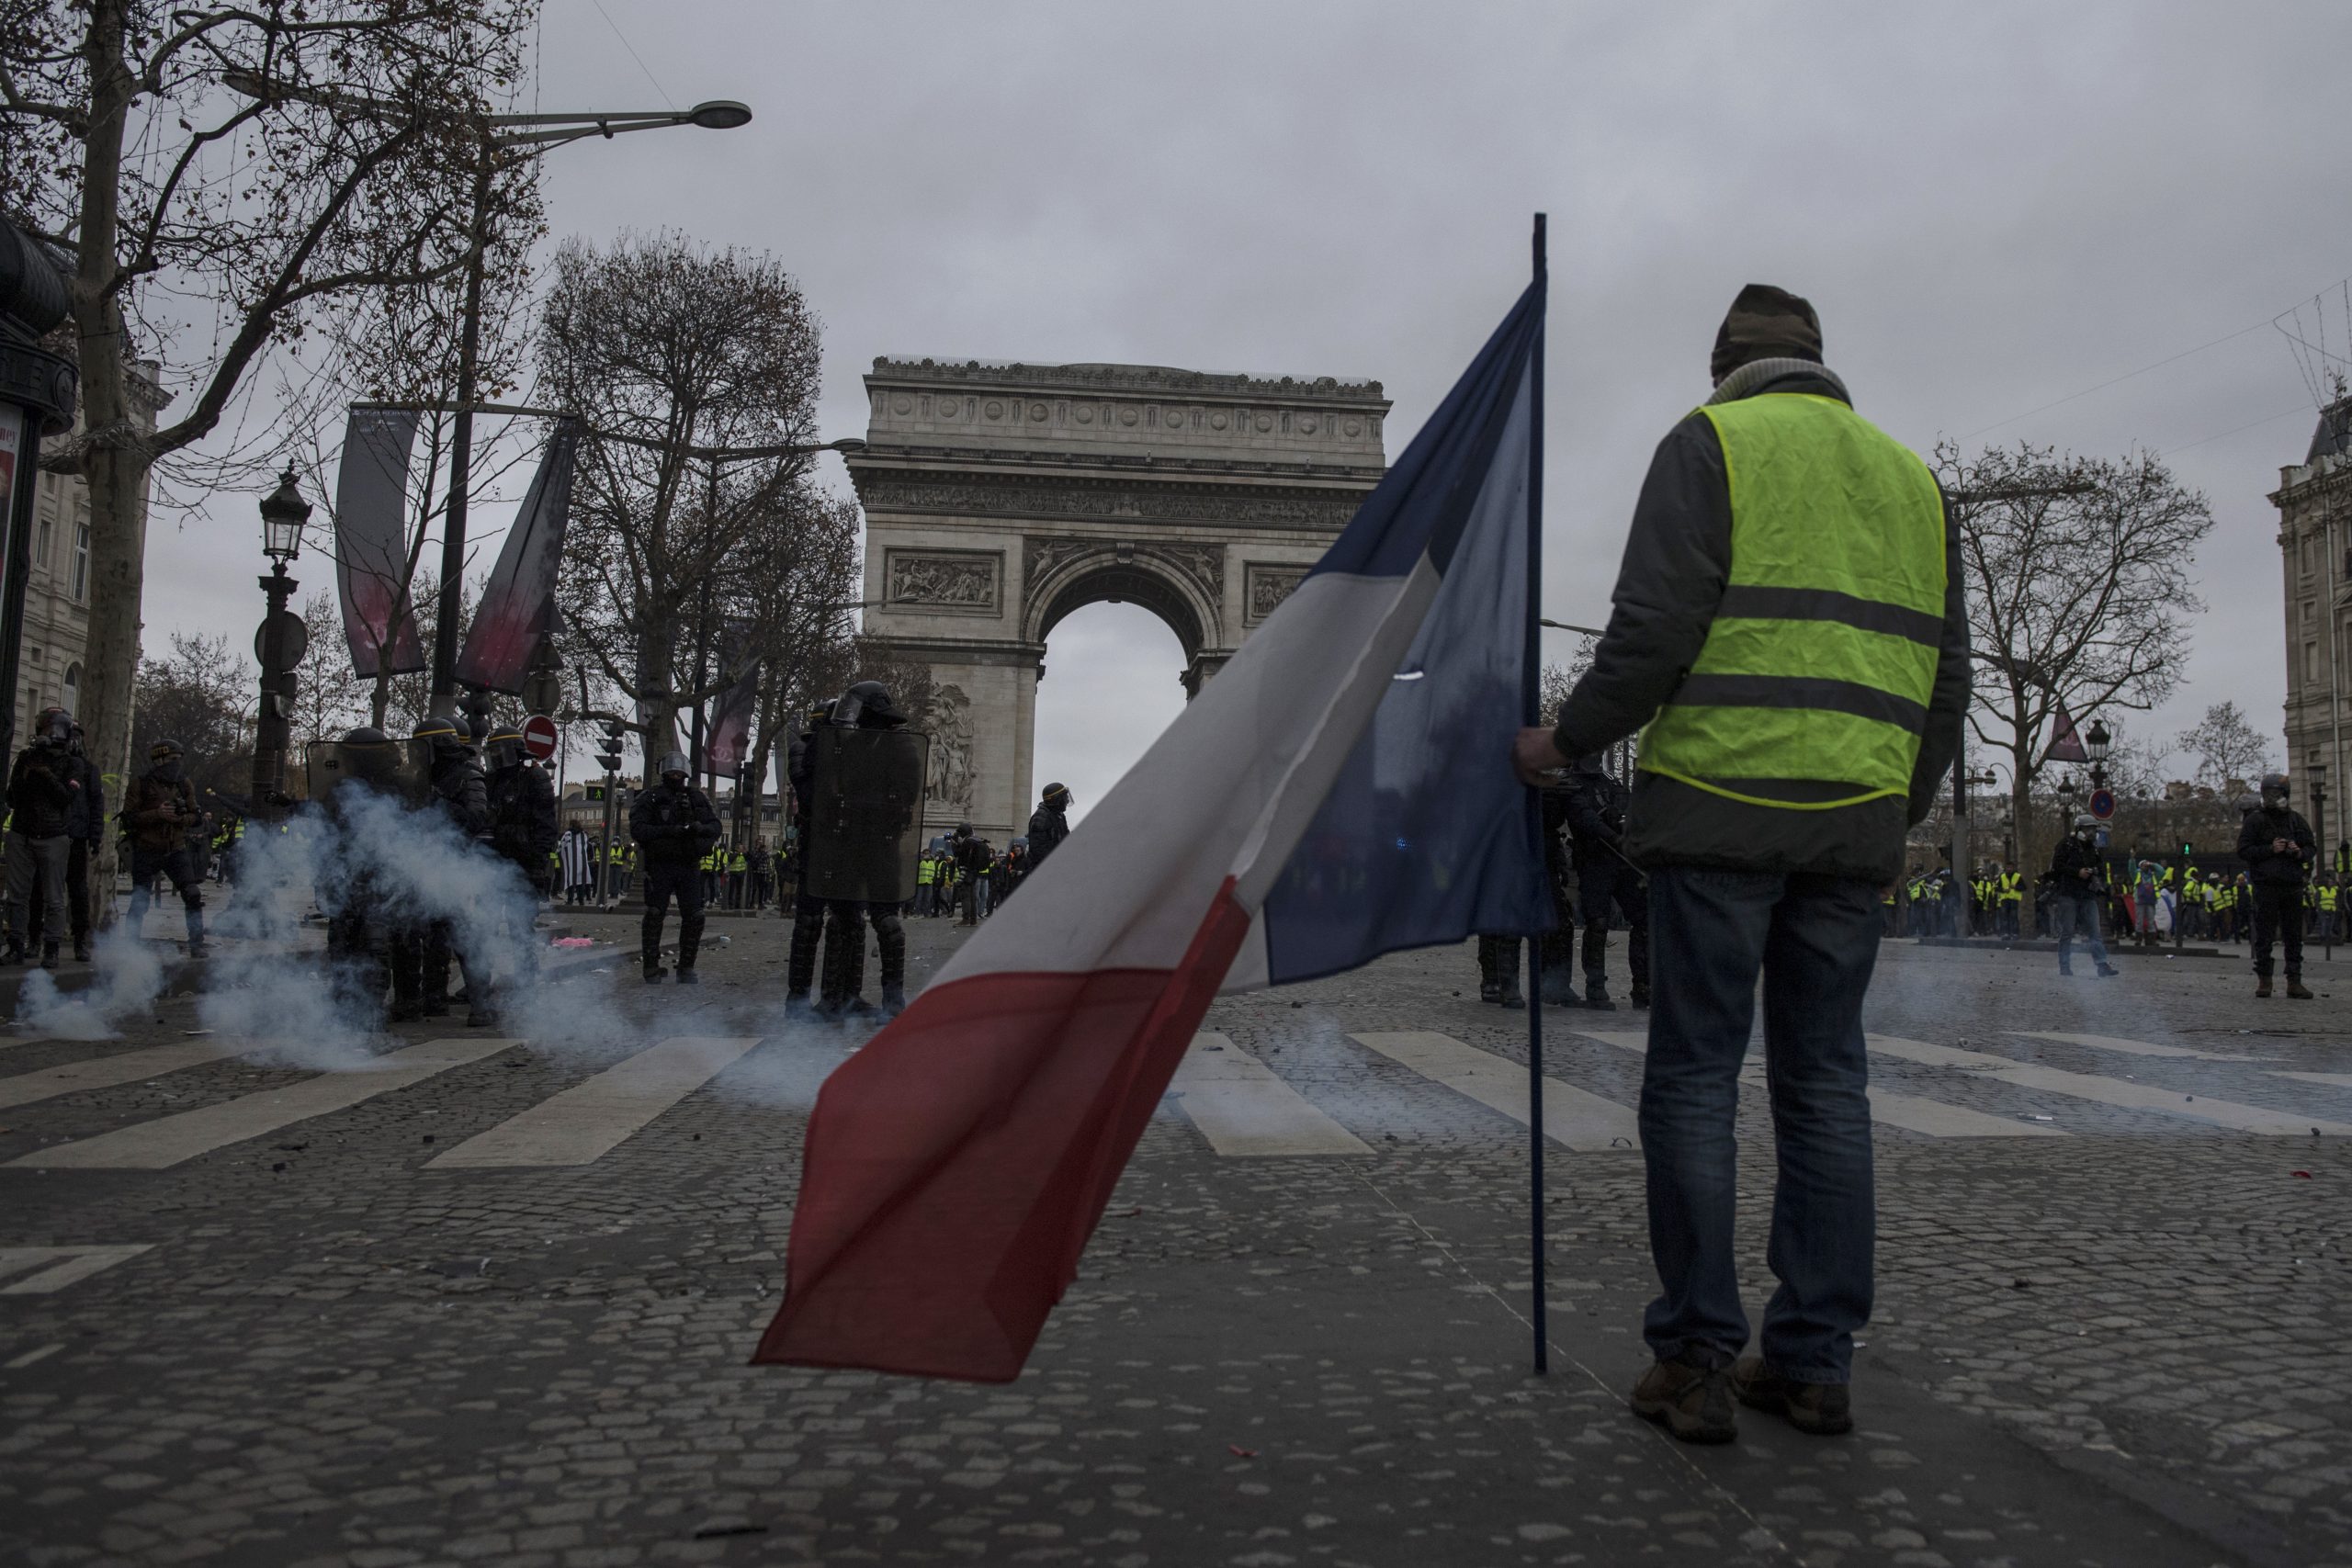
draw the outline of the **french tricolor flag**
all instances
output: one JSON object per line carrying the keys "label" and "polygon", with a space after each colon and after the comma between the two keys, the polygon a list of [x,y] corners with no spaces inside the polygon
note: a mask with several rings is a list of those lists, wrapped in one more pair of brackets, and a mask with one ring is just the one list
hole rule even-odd
{"label": "french tricolor flag", "polygon": [[788,1251],[786,1294],[753,1359],[986,1381],[1012,1380],[1065,1289],[1121,1172],[1215,995],[1324,976],[1400,949],[1454,942],[1474,932],[1535,934],[1551,925],[1535,804],[1509,761],[1514,731],[1532,717],[1544,286],[1540,275],[1323,559],[1072,834],[900,1015],[829,1077],[813,1110]]}

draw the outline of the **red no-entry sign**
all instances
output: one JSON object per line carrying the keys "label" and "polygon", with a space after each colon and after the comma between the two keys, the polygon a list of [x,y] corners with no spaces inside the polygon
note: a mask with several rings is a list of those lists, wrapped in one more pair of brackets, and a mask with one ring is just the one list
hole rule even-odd
{"label": "red no-entry sign", "polygon": [[531,715],[525,721],[520,731],[525,750],[535,760],[545,762],[555,755],[559,741],[559,732],[555,720],[545,715]]}

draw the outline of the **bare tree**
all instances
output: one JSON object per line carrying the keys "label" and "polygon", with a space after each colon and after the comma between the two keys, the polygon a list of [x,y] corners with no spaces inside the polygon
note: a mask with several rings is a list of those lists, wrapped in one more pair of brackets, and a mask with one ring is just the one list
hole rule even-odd
{"label": "bare tree", "polygon": [[[89,488],[93,550],[85,723],[101,768],[119,769],[127,750],[143,583],[140,530],[151,477],[224,427],[268,360],[373,291],[451,276],[469,254],[481,141],[470,119],[518,85],[537,0],[257,0],[249,6],[143,0],[19,0],[0,9],[0,205],[70,256],[85,432],[43,454],[43,468],[82,475]],[[181,416],[147,434],[133,416],[130,362],[140,344],[166,344]],[[502,176],[487,208],[500,228],[531,206],[531,193]],[[389,105],[384,115],[348,113],[356,96]],[[232,453],[262,463],[275,452]]]}
{"label": "bare tree", "polygon": [[696,682],[695,637],[757,609],[763,558],[773,554],[775,528],[788,525],[810,460],[804,453],[729,464],[717,454],[730,449],[812,445],[819,377],[818,330],[798,287],[770,255],[707,249],[678,235],[627,236],[605,252],[573,242],[559,251],[540,327],[540,397],[583,418],[572,523],[559,596],[573,651],[591,660],[604,684],[628,703],[648,761],[675,745],[678,710],[718,694],[733,678],[707,660]]}
{"label": "bare tree", "polygon": [[198,794],[242,796],[252,776],[253,712],[258,672],[225,636],[207,637],[173,634],[168,655],[141,660],[135,690],[135,773],[144,771],[148,751],[159,739],[176,741],[186,753],[187,776]]}
{"label": "bare tree", "polygon": [[2223,789],[2231,780],[2252,781],[2269,770],[2271,752],[2268,739],[2256,729],[2232,700],[2209,706],[2200,720],[2180,734],[2175,748],[2198,759],[2197,781],[2217,790]]}
{"label": "bare tree", "polygon": [[324,592],[312,594],[300,609],[308,637],[303,658],[296,664],[297,692],[294,705],[294,732],[297,747],[313,740],[337,739],[366,713],[370,683],[362,681],[352,671],[342,629],[338,606],[333,595]]}
{"label": "bare tree", "polygon": [[1938,446],[1936,466],[1957,518],[1973,646],[1984,666],[1975,678],[1968,721],[1976,741],[2007,753],[2013,818],[2028,819],[2050,722],[2061,706],[2084,726],[2101,711],[2150,708],[2176,689],[2190,650],[2182,626],[2201,609],[2188,567],[2213,519],[2204,496],[2179,485],[2154,454],[2143,452],[2119,461],[2063,457],[2048,447],[1988,448],[1970,462],[1946,442]]}

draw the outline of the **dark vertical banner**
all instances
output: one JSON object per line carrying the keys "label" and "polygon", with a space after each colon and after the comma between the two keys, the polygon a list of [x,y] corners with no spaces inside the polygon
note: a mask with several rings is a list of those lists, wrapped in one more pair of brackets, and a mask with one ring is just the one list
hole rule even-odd
{"label": "dark vertical banner", "polygon": [[706,767],[712,773],[723,775],[734,773],[746,761],[757,694],[757,663],[747,666],[741,676],[721,694],[712,718],[712,728],[706,744]]}
{"label": "dark vertical banner", "polygon": [[567,525],[580,428],[577,420],[562,419],[556,423],[536,474],[483,591],[454,673],[466,686],[520,695],[541,643],[553,628],[552,602]]}
{"label": "dark vertical banner", "polygon": [[427,668],[409,592],[406,529],[408,468],[420,413],[413,410],[355,408],[350,412],[339,469],[334,525],[341,607],[356,674],[363,679]]}

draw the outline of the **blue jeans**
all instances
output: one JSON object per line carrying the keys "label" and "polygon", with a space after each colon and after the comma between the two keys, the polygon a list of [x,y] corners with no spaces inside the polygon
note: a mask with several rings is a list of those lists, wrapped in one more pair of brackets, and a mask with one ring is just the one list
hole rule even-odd
{"label": "blue jeans", "polygon": [[1663,1291],[1645,1314],[1645,1338],[1658,1358],[1727,1365],[1750,1337],[1734,1260],[1737,1082],[1752,1027],[1758,975],[1763,976],[1768,1078],[1779,1162],[1767,1262],[1781,1283],[1766,1307],[1760,1351],[1769,1369],[1794,1382],[1844,1382],[1849,1375],[1853,1332],[1867,1322],[1873,1294],[1874,1208],[1871,1136],[1861,1008],[1881,939],[1877,888],[1862,881],[1827,876],[1664,867],[1650,875],[1654,1001],[1640,1111],[1652,1252]]}
{"label": "blue jeans", "polygon": [[2078,935],[2086,941],[2089,953],[2098,969],[2110,967],[2109,955],[2100,938],[2098,897],[2070,897],[2061,895],[2053,899],[2053,927],[2058,942],[2058,964],[2061,974],[2070,973],[2071,943]]}

